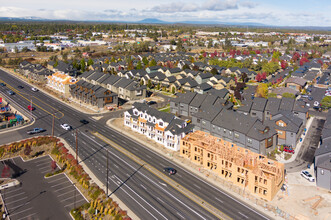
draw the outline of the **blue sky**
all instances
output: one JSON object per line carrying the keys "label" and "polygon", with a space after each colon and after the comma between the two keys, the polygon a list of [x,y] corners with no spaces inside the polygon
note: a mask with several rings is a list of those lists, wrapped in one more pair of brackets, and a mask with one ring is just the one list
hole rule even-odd
{"label": "blue sky", "polygon": [[88,0],[58,0],[54,1],[36,0],[12,0],[2,2],[0,8],[0,17],[27,17],[32,16],[51,19],[85,20],[138,21],[147,18],[157,18],[166,21],[207,21],[230,22],[245,22],[260,23],[269,25],[292,26],[331,26],[331,0],[164,0],[160,1],[154,0],[96,0],[92,1]]}

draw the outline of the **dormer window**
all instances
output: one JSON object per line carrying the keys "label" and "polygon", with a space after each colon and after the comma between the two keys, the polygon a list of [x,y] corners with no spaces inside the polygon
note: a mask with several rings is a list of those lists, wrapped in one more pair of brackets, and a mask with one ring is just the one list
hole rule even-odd
{"label": "dormer window", "polygon": [[163,126],[163,122],[159,122],[159,126],[163,127],[161,126]]}

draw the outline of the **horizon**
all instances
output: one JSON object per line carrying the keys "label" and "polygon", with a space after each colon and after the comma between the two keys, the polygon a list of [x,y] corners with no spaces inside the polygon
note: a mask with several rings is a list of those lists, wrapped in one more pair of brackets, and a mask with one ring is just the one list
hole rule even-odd
{"label": "horizon", "polygon": [[191,1],[183,0],[176,2],[170,0],[166,0],[160,3],[150,0],[144,0],[139,2],[128,0],[117,2],[102,0],[98,0],[93,2],[73,0],[69,2],[62,0],[58,0],[56,5],[50,4],[45,4],[42,0],[25,1],[20,0],[12,2],[4,2],[0,8],[1,17],[18,18],[35,17],[43,19],[56,20],[82,21],[125,22],[138,22],[147,19],[157,19],[169,23],[191,22],[220,24],[233,23],[255,23],[268,26],[303,27],[331,27],[331,16],[328,14],[331,9],[331,5],[325,0],[307,1],[309,0],[296,1],[290,1],[280,0],[275,3],[271,0],[205,0],[201,1],[195,0]]}

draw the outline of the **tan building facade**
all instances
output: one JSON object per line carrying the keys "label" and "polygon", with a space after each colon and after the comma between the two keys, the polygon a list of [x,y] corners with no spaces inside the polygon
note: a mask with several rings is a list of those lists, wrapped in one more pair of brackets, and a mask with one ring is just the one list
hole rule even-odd
{"label": "tan building facade", "polygon": [[195,131],[194,133],[190,133],[180,140],[180,155],[206,168],[211,170],[224,179],[248,191],[254,195],[269,201],[271,201],[282,186],[285,178],[284,168],[284,164],[271,160],[260,154],[252,152],[244,148],[238,147],[237,145],[219,138],[212,136],[208,133],[201,131]]}

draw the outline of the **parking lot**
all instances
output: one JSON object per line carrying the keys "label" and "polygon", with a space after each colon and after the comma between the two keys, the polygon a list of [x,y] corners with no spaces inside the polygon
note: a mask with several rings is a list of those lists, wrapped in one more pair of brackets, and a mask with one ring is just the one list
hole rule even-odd
{"label": "parking lot", "polygon": [[[9,164],[7,160],[6,164],[10,167],[12,174],[18,173],[14,169],[21,171],[17,176],[17,179],[22,183],[19,185],[1,190],[1,195],[4,200],[7,211],[10,218],[15,220],[22,219],[71,219],[69,213],[72,208],[77,207],[87,202],[87,201],[68,178],[65,174],[61,174],[48,178],[44,178],[44,175],[52,170],[51,165],[52,159],[48,156],[44,156],[39,158],[25,162],[19,157],[11,159]],[[5,164],[1,163],[0,168],[3,172]]]}

